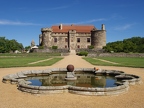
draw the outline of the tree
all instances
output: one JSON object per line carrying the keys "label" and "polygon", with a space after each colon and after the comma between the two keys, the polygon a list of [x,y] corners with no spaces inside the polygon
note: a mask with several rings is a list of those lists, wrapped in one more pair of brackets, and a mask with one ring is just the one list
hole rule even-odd
{"label": "tree", "polygon": [[25,49],[25,51],[27,51],[32,47],[30,46],[26,46]]}
{"label": "tree", "polygon": [[119,41],[108,43],[107,44],[105,47],[102,48],[106,50],[104,51],[111,52],[111,51],[118,52],[126,52],[127,53],[132,52],[136,53],[134,52],[144,53],[144,37],[140,38],[142,37],[133,37],[131,38],[122,40],[124,41]]}
{"label": "tree", "polygon": [[9,53],[7,52],[13,51],[13,53],[16,49],[17,50],[21,51],[23,49],[23,45],[22,44],[17,42],[17,41],[13,39],[11,40],[5,39],[5,37],[0,37],[0,53]]}

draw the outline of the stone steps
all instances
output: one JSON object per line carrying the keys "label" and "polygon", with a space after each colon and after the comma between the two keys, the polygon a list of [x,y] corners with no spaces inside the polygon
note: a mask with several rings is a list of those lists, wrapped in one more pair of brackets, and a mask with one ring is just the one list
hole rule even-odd
{"label": "stone steps", "polygon": [[76,55],[76,51],[74,50],[70,50],[70,55]]}

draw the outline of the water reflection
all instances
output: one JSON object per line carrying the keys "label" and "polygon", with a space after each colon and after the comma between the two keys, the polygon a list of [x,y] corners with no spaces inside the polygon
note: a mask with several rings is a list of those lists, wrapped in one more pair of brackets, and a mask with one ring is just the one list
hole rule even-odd
{"label": "water reflection", "polygon": [[31,81],[32,83],[32,85],[39,86],[59,86],[70,85],[82,87],[103,87],[101,88],[108,87],[112,87],[116,86],[115,83],[117,81],[114,77],[110,76],[95,76],[94,74],[84,73],[79,74],[75,74],[77,78],[77,80],[73,81],[67,81],[65,80],[66,74],[66,73],[64,74],[54,74],[47,76],[33,77],[29,77],[25,80]]}

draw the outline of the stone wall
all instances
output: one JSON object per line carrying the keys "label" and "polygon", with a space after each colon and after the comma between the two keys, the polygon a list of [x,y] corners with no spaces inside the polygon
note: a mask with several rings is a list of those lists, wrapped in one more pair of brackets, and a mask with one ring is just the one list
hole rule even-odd
{"label": "stone wall", "polygon": [[89,52],[88,57],[144,57],[144,53],[90,53]]}
{"label": "stone wall", "polygon": [[[63,49],[68,48],[68,42],[67,42],[64,40],[69,37],[64,36],[66,37],[62,36],[57,37],[59,36],[55,37],[53,35],[52,39],[53,38],[51,42],[50,41],[51,45],[48,47],[57,46],[58,46],[58,49]],[[54,42],[54,38],[57,38],[57,42]]]}
{"label": "stone wall", "polygon": [[69,53],[69,50],[67,49],[33,49],[33,51],[31,52],[42,53],[46,52],[49,53]]}
{"label": "stone wall", "polygon": [[83,48],[81,49],[77,49],[76,52],[86,51],[90,54],[103,53],[105,51],[102,49],[96,49],[98,50],[94,49]]}
{"label": "stone wall", "polygon": [[91,41],[91,37],[78,37],[76,38],[80,38],[80,42],[77,42],[76,45],[76,49],[78,49],[78,45],[80,49],[87,48],[89,48],[87,47],[91,45],[91,42],[87,42],[87,38],[90,38]]}

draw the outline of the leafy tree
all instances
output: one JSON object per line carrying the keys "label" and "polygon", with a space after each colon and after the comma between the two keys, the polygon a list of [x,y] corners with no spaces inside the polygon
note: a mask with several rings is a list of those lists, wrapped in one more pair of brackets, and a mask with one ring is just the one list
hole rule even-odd
{"label": "leafy tree", "polygon": [[7,53],[11,51],[15,52],[13,51],[17,50],[21,50],[20,51],[23,49],[23,45],[22,44],[17,42],[17,41],[13,39],[11,40],[5,39],[5,37],[0,37],[0,53]]}
{"label": "leafy tree", "polygon": [[25,49],[25,51],[28,51],[31,47],[30,46],[26,46]]}
{"label": "leafy tree", "polygon": [[104,51],[111,52],[111,51],[118,52],[124,52],[128,53],[131,52],[135,52],[144,53],[144,37],[133,37],[131,38],[122,40],[124,41],[119,41],[108,43],[107,44],[105,47],[102,48],[106,50]]}

